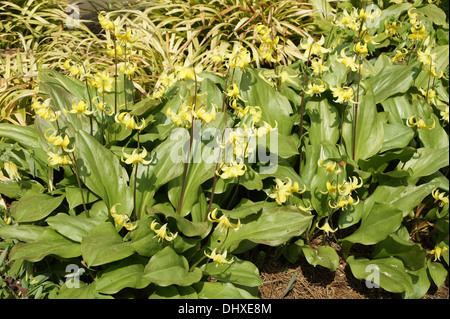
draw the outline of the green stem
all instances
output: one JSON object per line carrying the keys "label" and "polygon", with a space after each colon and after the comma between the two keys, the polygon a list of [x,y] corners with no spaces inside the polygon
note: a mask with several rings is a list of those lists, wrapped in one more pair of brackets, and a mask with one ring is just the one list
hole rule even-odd
{"label": "green stem", "polygon": [[[300,140],[302,140],[303,134],[303,122],[304,104],[305,90],[307,75],[307,71],[309,64],[311,52],[312,45],[311,45],[308,51],[308,55],[307,62],[305,66],[303,77],[303,82],[302,93],[300,109]],[[301,168],[303,156],[302,155],[301,145],[300,144],[299,161],[299,166],[298,173],[299,171],[299,176],[301,176]]]}
{"label": "green stem", "polygon": [[356,150],[356,135],[357,117],[358,113],[359,97],[360,86],[361,72],[361,59],[359,56],[358,63],[358,77],[356,102],[354,106],[354,116],[353,135],[353,148],[352,159],[355,160]]}
{"label": "green stem", "polygon": [[73,165],[75,169],[75,173],[77,180],[78,186],[80,191],[82,202],[83,207],[86,217],[89,218],[89,214],[87,209],[85,200],[84,195],[82,189],[81,181],[79,175],[79,170],[74,153],[72,156]]}

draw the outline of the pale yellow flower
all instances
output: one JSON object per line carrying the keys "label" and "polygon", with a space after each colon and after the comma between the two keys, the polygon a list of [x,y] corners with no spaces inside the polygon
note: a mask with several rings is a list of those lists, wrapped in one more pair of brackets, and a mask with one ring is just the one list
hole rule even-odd
{"label": "pale yellow flower", "polygon": [[336,61],[344,65],[348,68],[349,68],[354,72],[356,72],[358,70],[358,66],[356,63],[356,58],[354,55],[350,57],[345,55],[345,48],[343,48],[340,54],[341,58],[338,57],[336,52],[335,55]]}
{"label": "pale yellow flower", "polygon": [[415,127],[419,130],[424,130],[422,129],[428,130],[433,129],[435,126],[435,121],[433,118],[433,124],[429,126],[428,126],[422,118],[419,118],[419,120],[416,120],[416,116],[414,115],[407,120],[406,125],[409,127]]}
{"label": "pale yellow flower", "polygon": [[61,147],[64,151],[69,153],[74,151],[74,149],[69,149],[68,146],[70,142],[69,138],[66,134],[63,138],[61,135],[57,135],[58,131],[54,131],[50,136],[47,136],[47,132],[52,129],[48,129],[44,134],[45,137],[47,141],[48,142],[53,145],[59,147]]}
{"label": "pale yellow flower", "polygon": [[68,155],[64,154],[65,155],[59,154],[57,154],[50,151],[48,151],[47,154],[49,155],[48,160],[51,166],[52,165],[62,165],[73,164],[72,160],[70,159]]}
{"label": "pale yellow flower", "polygon": [[18,169],[16,164],[12,162],[4,162],[4,168],[10,179],[10,180],[17,181],[21,180],[21,178],[19,174]]}
{"label": "pale yellow flower", "polygon": [[293,195],[293,193],[303,194],[306,190],[306,186],[305,184],[303,190],[301,190],[300,191],[298,182],[291,183],[293,182],[290,178],[286,178],[289,180],[285,183],[281,179],[277,178],[275,178],[276,187],[275,188],[269,196],[271,198],[275,199],[276,202],[280,205],[281,205],[286,202],[289,196]]}
{"label": "pale yellow flower", "polygon": [[319,55],[325,53],[327,53],[331,51],[331,49],[327,49],[323,47],[324,42],[325,40],[323,36],[322,36],[319,41],[315,41],[312,37],[308,37],[308,38],[306,42],[300,43],[300,47],[304,50],[305,50],[306,54],[313,55]]}
{"label": "pale yellow flower", "polygon": [[436,246],[435,249],[431,250],[430,253],[431,254],[435,256],[434,261],[440,261],[440,259],[442,252],[447,250],[447,247],[443,247],[443,248]]}
{"label": "pale yellow flower", "polygon": [[129,231],[133,230],[137,227],[136,223],[132,223],[128,215],[122,214],[118,214],[115,207],[122,204],[118,203],[114,205],[113,205],[111,209],[110,208],[110,213],[114,220],[116,226],[124,227],[125,228]]}
{"label": "pale yellow flower", "polygon": [[418,27],[412,27],[411,29],[411,33],[412,34],[408,35],[408,38],[416,41],[420,41],[425,37],[426,37],[428,33],[427,33],[424,25],[421,25],[423,26],[419,29]]}
{"label": "pale yellow flower", "polygon": [[232,162],[232,163],[228,165],[224,165],[221,169],[222,173],[220,174],[217,172],[215,173],[223,179],[235,178],[244,175],[247,170],[247,166],[242,162],[238,163],[236,162]]}
{"label": "pale yellow flower", "polygon": [[146,127],[146,123],[144,119],[141,119],[141,125],[138,125],[135,120],[134,116],[127,112],[124,112],[116,114],[115,119],[116,123],[122,124],[126,126],[126,128],[133,130],[134,129],[141,130]]}
{"label": "pale yellow flower", "polygon": [[[319,166],[326,169],[326,174],[328,174],[331,172],[335,173],[336,175],[340,173],[342,171],[338,164],[338,163],[335,162],[330,160],[320,158],[318,161],[318,166]],[[327,163],[324,162],[327,161]]]}
{"label": "pale yellow flower", "polygon": [[151,160],[144,160],[147,156],[147,151],[143,146],[143,150],[140,154],[138,149],[134,149],[132,153],[132,154],[126,154],[122,148],[123,157],[121,158],[122,162],[124,162],[127,164],[136,165],[140,163],[147,165],[151,163],[153,161]]}
{"label": "pale yellow flower", "polygon": [[394,51],[396,52],[395,56],[391,58],[391,61],[394,62],[394,63],[404,59],[407,54],[408,54],[408,50],[405,48],[401,49],[403,50],[398,50]]}
{"label": "pale yellow flower", "polygon": [[433,198],[437,201],[440,201],[440,204],[438,204],[442,207],[446,205],[449,205],[449,196],[445,196],[445,193],[439,193],[439,191],[438,189],[434,189],[432,192],[432,194]]}
{"label": "pale yellow flower", "polygon": [[308,83],[307,90],[304,92],[310,95],[319,95],[320,97],[321,93],[322,93],[326,91],[326,87],[323,83],[318,85],[318,84],[309,82],[311,83]]}
{"label": "pale yellow flower", "polygon": [[226,251],[222,254],[215,253],[217,249],[216,248],[210,253],[212,254],[207,254],[205,251],[204,253],[207,257],[211,259],[216,263],[216,267],[220,264],[230,264],[234,261],[234,257],[230,260],[226,260],[227,256],[227,251]]}
{"label": "pale yellow flower", "polygon": [[158,242],[165,240],[168,241],[173,241],[177,236],[178,232],[177,232],[174,234],[170,232],[167,227],[168,225],[167,223],[163,225],[158,229],[156,229],[156,226],[160,224],[155,221],[157,220],[153,220],[151,224],[151,230],[153,230],[156,234],[153,238],[158,237]]}
{"label": "pale yellow flower", "polygon": [[333,233],[337,231],[337,228],[333,230],[330,226],[328,222],[328,219],[321,228],[320,226],[319,228],[319,222],[316,223],[316,227],[320,230],[322,230],[327,234],[325,235],[329,236],[329,233]]}
{"label": "pale yellow flower", "polygon": [[343,104],[344,103],[355,103],[353,100],[354,95],[354,91],[351,87],[343,86],[345,87],[341,87],[337,86],[339,87],[331,88],[331,89],[333,96],[333,97],[338,98],[334,101],[337,103]]}
{"label": "pale yellow flower", "polygon": [[232,225],[230,221],[227,216],[223,215],[219,218],[216,217],[217,212],[217,208],[215,208],[212,212],[208,213],[207,219],[212,222],[218,223],[218,228],[226,229],[228,228],[232,229],[236,231],[241,227],[241,223],[239,219],[236,225]]}
{"label": "pale yellow flower", "polygon": [[75,100],[72,103],[72,107],[70,111],[64,110],[66,113],[77,114],[77,116],[86,115],[90,115],[94,112],[88,110],[89,108],[85,101],[84,100],[80,100],[77,104]]}

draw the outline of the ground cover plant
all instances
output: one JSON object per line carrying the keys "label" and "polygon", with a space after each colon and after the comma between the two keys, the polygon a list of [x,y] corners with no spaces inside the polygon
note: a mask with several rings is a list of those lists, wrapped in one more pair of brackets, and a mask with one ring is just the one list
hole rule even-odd
{"label": "ground cover plant", "polygon": [[[101,28],[91,60],[73,50],[52,66],[38,68],[37,90],[27,110],[35,117],[28,123],[0,123],[1,246],[0,269],[6,276],[20,279],[30,298],[259,298],[258,289],[263,283],[257,265],[245,256],[266,246],[277,248],[285,260],[294,263],[301,259],[326,271],[335,272],[342,257],[356,279],[408,299],[422,298],[432,286],[442,287],[448,276],[448,169],[449,165],[448,112],[448,17],[439,1],[416,1],[412,3],[400,1],[352,1],[299,3],[292,1],[221,2],[214,9],[201,1],[192,2],[174,1],[168,6],[125,8],[96,15]],[[182,14],[189,18],[153,19],[153,13],[162,16]],[[2,298],[15,297],[3,280]]]}

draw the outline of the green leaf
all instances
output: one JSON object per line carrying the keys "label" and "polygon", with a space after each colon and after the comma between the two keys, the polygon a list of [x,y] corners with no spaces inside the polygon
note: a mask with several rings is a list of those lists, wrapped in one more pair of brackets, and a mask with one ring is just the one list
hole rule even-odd
{"label": "green leaf", "polygon": [[113,224],[109,222],[105,222],[95,226],[87,236],[83,237],[80,248],[83,258],[89,267],[101,265],[126,258],[134,253],[134,252],[129,243],[123,241],[122,237],[117,232]]}
{"label": "green leaf", "polygon": [[230,264],[219,264],[210,262],[203,266],[202,268],[206,273],[219,281],[224,282],[245,286],[254,287],[259,286],[263,284],[262,280],[260,276],[258,268],[251,262],[242,260],[234,257],[234,261]]}
{"label": "green leaf", "polygon": [[51,227],[59,233],[67,237],[76,242],[81,242],[84,237],[88,235],[93,228],[103,222],[97,219],[89,218],[85,217],[84,213],[77,216],[71,216],[64,213],[60,213],[56,215],[48,218],[47,217],[46,221]]}
{"label": "green leaf", "polygon": [[67,287],[66,284],[62,285],[58,295],[55,299],[113,299],[113,296],[106,296],[96,292],[96,287],[95,282],[89,285],[81,281],[80,280],[78,288],[74,287]]}
{"label": "green leaf", "polygon": [[75,151],[77,158],[77,162],[80,172],[80,178],[89,189],[103,199],[109,209],[116,204],[121,204],[117,209],[119,213],[129,215],[133,208],[133,198],[131,189],[127,183],[129,179],[126,170],[120,164],[116,156],[109,150],[102,145],[94,138],[87,133],[81,131],[76,134]]}
{"label": "green leaf", "polygon": [[159,242],[156,236],[155,232],[152,231],[150,227],[152,220],[150,219],[143,219],[141,220],[137,220],[136,224],[136,228],[131,234],[132,241],[130,245],[140,256],[150,257],[157,253],[165,247],[165,243]]}
{"label": "green leaf", "polygon": [[202,276],[202,271],[198,268],[194,268],[194,271],[189,271],[189,264],[185,257],[177,254],[174,249],[169,246],[167,246],[153,256],[145,267],[144,272],[144,276],[152,282],[160,286],[168,286],[172,285],[189,286],[199,281]]}
{"label": "green leaf", "polygon": [[199,299],[257,299],[255,297],[245,290],[237,287],[230,283],[216,282],[206,282],[202,281],[193,285],[193,287],[196,291],[198,295]]}
{"label": "green leaf", "polygon": [[411,292],[403,292],[401,296],[405,299],[421,299],[428,291],[431,285],[430,279],[428,275],[426,267],[419,269],[415,271],[408,271],[408,274],[412,277],[413,291]]}
{"label": "green leaf", "polygon": [[372,207],[370,211],[362,218],[360,227],[351,235],[343,239],[343,240],[355,243],[359,243],[365,245],[370,245],[378,243],[400,227],[403,217],[402,211],[390,205],[376,202]]}
{"label": "green leaf", "polygon": [[404,148],[409,144],[412,139],[414,135],[414,131],[409,127],[402,124],[384,124],[384,139],[382,147],[380,152],[384,152],[390,150]]}
{"label": "green leaf", "polygon": [[164,287],[156,286],[155,291],[152,295],[149,296],[149,299],[198,299],[198,297],[196,291],[190,286],[184,287],[172,285],[170,286]]}
{"label": "green leaf", "polygon": [[328,103],[328,99],[324,98],[316,99],[309,100],[306,104],[306,109],[309,114],[311,122],[311,126],[309,130],[310,143],[313,145],[319,145],[325,142],[325,143],[336,144],[340,136],[340,132],[339,128],[340,124],[340,117],[336,108]]}
{"label": "green leaf", "polygon": [[[67,201],[69,204],[69,209],[73,209],[83,203],[83,200],[80,191],[81,190],[77,187],[69,187],[69,186],[65,188]],[[89,189],[82,188],[85,204],[88,204],[94,202],[99,199],[96,195],[88,190]]]}
{"label": "green leaf", "polygon": [[395,258],[384,258],[371,260],[364,258],[356,258],[353,256],[349,256],[347,261],[353,274],[357,279],[364,280],[367,282],[371,282],[392,293],[412,292],[413,287],[411,278],[405,270],[401,261]]}
{"label": "green leaf", "polygon": [[46,227],[31,225],[8,225],[0,228],[0,237],[7,239],[11,238],[12,239],[16,239],[25,242],[31,242],[36,240],[48,228]]}
{"label": "green leaf", "polygon": [[399,164],[400,169],[409,171],[411,174],[410,180],[414,180],[420,177],[430,175],[434,173],[440,169],[449,165],[449,146],[440,149],[422,148],[418,149],[415,155],[407,162],[403,165]]}
{"label": "green leaf", "polygon": [[107,294],[114,294],[125,288],[141,289],[146,287],[152,282],[144,277],[144,269],[147,259],[141,257],[133,256],[121,261],[117,264],[107,268],[101,273],[100,278],[96,279],[95,291]]}
{"label": "green leaf", "polygon": [[375,250],[372,252],[371,257],[372,259],[376,259],[388,257],[392,256],[402,260],[403,264],[409,269],[413,270],[418,270],[425,267],[425,262],[426,252],[419,244],[415,244],[401,238],[397,235],[391,234],[384,240],[376,245]]}
{"label": "green leaf", "polygon": [[447,270],[442,263],[430,261],[432,260],[430,258],[427,263],[427,269],[433,281],[438,288],[442,286],[444,284],[446,277],[447,279],[448,272]]}
{"label": "green leaf", "polygon": [[315,249],[307,245],[302,246],[302,251],[305,257],[309,264],[313,265],[315,267],[318,265],[322,266],[331,270],[331,271],[335,271],[339,265],[339,257],[336,251],[332,247],[328,246],[321,246]]}
{"label": "green leaf", "polygon": [[63,200],[65,196],[57,196],[55,197],[41,193],[38,193],[33,191],[29,191],[18,201],[14,202],[11,206],[11,212],[16,221],[20,223],[25,222],[32,222],[40,220],[46,217],[59,207]]}
{"label": "green leaf", "polygon": [[[242,240],[248,240],[255,243],[273,246],[277,246],[287,242],[290,238],[301,235],[308,227],[313,219],[313,215],[300,211],[296,206],[279,206],[271,208],[264,208],[262,213],[250,215],[245,219],[241,221],[242,225],[238,231],[230,231],[226,240],[223,244],[224,248],[229,247],[232,252],[236,248]],[[224,232],[217,228],[214,232],[218,237]]]}
{"label": "green leaf", "polygon": [[72,241],[52,230],[47,229],[34,241],[27,243],[18,243],[13,246],[10,255],[10,260],[26,260],[32,262],[36,262],[41,260],[48,255],[55,255],[64,258],[72,258],[80,256],[80,245]]}
{"label": "green leaf", "polygon": [[24,146],[26,148],[30,150],[37,149],[41,147],[36,129],[32,126],[23,126],[15,125],[7,123],[0,123],[0,137],[5,137],[13,140]]}
{"label": "green leaf", "polygon": [[400,93],[405,93],[412,85],[417,74],[420,69],[420,63],[414,62],[407,65],[389,65],[384,67],[378,74],[373,77],[368,79],[368,81],[371,85],[373,89],[373,97],[376,105],[394,95]]}

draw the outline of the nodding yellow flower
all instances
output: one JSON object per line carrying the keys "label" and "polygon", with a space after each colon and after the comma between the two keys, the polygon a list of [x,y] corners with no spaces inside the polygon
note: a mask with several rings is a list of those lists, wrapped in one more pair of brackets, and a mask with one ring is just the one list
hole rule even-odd
{"label": "nodding yellow flower", "polygon": [[244,175],[247,170],[247,166],[242,162],[238,163],[234,161],[232,163],[227,166],[223,166],[221,169],[223,173],[219,174],[218,172],[215,173],[223,179],[235,178]]}
{"label": "nodding yellow flower", "polygon": [[122,64],[120,68],[120,71],[126,75],[127,75],[130,79],[132,75],[137,71],[137,67],[136,63],[124,63],[126,64]]}
{"label": "nodding yellow flower", "polygon": [[[136,165],[140,163],[147,165],[151,163],[153,161],[151,160],[144,160],[147,156],[147,151],[143,146],[143,150],[140,154],[138,149],[134,149],[132,153],[132,154],[126,154],[122,148],[123,157],[121,159],[123,163],[124,161],[127,165],[128,164]],[[125,161],[124,159],[125,156]]]}
{"label": "nodding yellow flower", "polygon": [[108,30],[114,30],[115,27],[113,22],[107,17],[106,18],[105,13],[106,12],[102,11],[98,14],[98,20],[102,28]]}
{"label": "nodding yellow flower", "polygon": [[109,56],[113,57],[117,56],[119,57],[124,56],[124,48],[120,45],[113,46],[115,45],[113,44],[107,44],[107,47],[106,52]]}
{"label": "nodding yellow flower", "polygon": [[233,50],[232,54],[228,54],[229,64],[229,68],[234,68],[238,67],[242,70],[246,68],[254,59],[252,59],[250,52],[245,48],[241,46],[237,49]]}
{"label": "nodding yellow flower", "polygon": [[356,53],[362,57],[363,58],[367,56],[368,54],[368,50],[367,43],[361,44],[361,42],[359,42],[355,44],[353,48],[355,53]]}
{"label": "nodding yellow flower", "polygon": [[351,15],[344,9],[344,11],[341,19],[338,23],[339,26],[346,27],[352,30],[356,31],[359,27],[358,19],[355,16]]}
{"label": "nodding yellow flower", "polygon": [[394,63],[404,59],[404,57],[408,54],[408,50],[405,48],[401,49],[403,50],[396,50],[396,55],[390,59],[392,60],[390,61],[394,62]]}
{"label": "nodding yellow flower", "polygon": [[401,21],[397,26],[397,22],[396,21],[388,23],[386,19],[385,22],[385,30],[384,32],[391,36],[393,36],[397,33],[401,26]]}
{"label": "nodding yellow flower", "polygon": [[202,81],[204,79],[198,75],[203,71],[203,67],[200,65],[195,66],[191,66],[189,60],[186,59],[183,66],[179,65],[174,65],[175,74],[178,80],[184,80],[189,79],[198,81]]}
{"label": "nodding yellow flower", "polygon": [[236,225],[232,225],[230,221],[227,216],[223,215],[219,218],[216,217],[217,212],[217,208],[215,208],[212,212],[208,213],[207,219],[212,222],[214,222],[218,223],[218,228],[220,228],[225,229],[230,228],[236,231],[241,227],[241,223],[239,218],[238,221]]}
{"label": "nodding yellow flower", "polygon": [[275,127],[273,127],[268,123],[265,121],[263,121],[263,125],[256,129],[255,128],[255,133],[257,137],[261,137],[278,129],[278,123],[279,122],[275,121]]}
{"label": "nodding yellow flower", "polygon": [[340,195],[344,196],[348,196],[354,191],[358,188],[360,188],[363,186],[363,182],[361,177],[359,177],[360,181],[360,183],[358,183],[358,178],[354,176],[353,177],[349,177],[349,180],[344,182],[342,185],[338,185],[338,191]]}
{"label": "nodding yellow flower", "polygon": [[323,73],[329,70],[329,67],[324,65],[323,62],[324,61],[320,58],[315,58],[311,60],[311,67],[313,71],[313,74],[315,74],[319,76],[322,76]]}
{"label": "nodding yellow flower", "polygon": [[339,185],[338,186],[334,186],[331,182],[327,180],[326,185],[327,191],[323,192],[322,190],[321,193],[324,194],[329,194],[329,193],[333,194],[337,194]]}
{"label": "nodding yellow flower", "polygon": [[18,172],[18,169],[15,163],[11,162],[4,162],[4,168],[10,179],[10,180],[17,181],[21,180],[21,178]]}
{"label": "nodding yellow flower", "polygon": [[356,205],[360,202],[359,197],[355,203],[355,200],[350,196],[344,196],[337,201],[334,206],[330,203],[332,202],[330,200],[328,204],[331,208],[336,209],[341,209],[345,210],[349,208],[347,207],[350,205]]}
{"label": "nodding yellow flower", "polygon": [[73,164],[72,160],[70,159],[68,155],[64,154],[65,155],[59,154],[57,154],[50,151],[48,151],[47,154],[49,155],[48,160],[51,166],[52,165],[62,165]]}
{"label": "nodding yellow flower", "polygon": [[437,246],[432,250],[430,251],[430,255],[431,254],[435,256],[434,259],[434,261],[438,261],[439,260],[440,262],[440,256],[441,258],[442,251],[446,251],[447,249],[447,247],[443,247],[443,248]]}
{"label": "nodding yellow flower", "polygon": [[134,116],[132,115],[128,112],[122,112],[115,115],[115,121],[120,124],[122,124],[126,126],[126,128],[133,130],[133,129],[142,130],[146,125],[145,119],[141,119],[141,125],[138,125],[135,120]]}
{"label": "nodding yellow flower", "polygon": [[38,101],[37,100],[32,103],[32,107],[37,115],[43,119],[51,122],[56,121],[59,117],[61,113],[60,111],[54,111],[50,106],[51,98],[47,99],[42,103]]}
{"label": "nodding yellow flower", "polygon": [[426,91],[422,88],[419,88],[419,90],[426,99],[428,103],[430,103],[434,102],[436,95],[436,94],[435,90],[432,89],[428,89],[428,91]]}
{"label": "nodding yellow flower", "polygon": [[103,101],[99,101],[99,97],[97,96],[96,96],[92,99],[92,103],[101,111],[104,112],[108,115],[112,115],[114,112],[114,110],[105,103]]}
{"label": "nodding yellow flower", "polygon": [[[338,163],[335,162],[330,160],[320,158],[318,161],[318,166],[319,166],[326,169],[326,174],[328,174],[331,172],[335,173],[336,175],[340,173],[342,171],[338,164]],[[325,161],[328,161],[326,164]]]}
{"label": "nodding yellow flower", "polygon": [[196,113],[197,117],[203,120],[207,124],[215,120],[216,114],[216,109],[214,105],[212,105],[212,111],[210,112],[207,111],[205,107],[205,106],[200,107],[197,111]]}
{"label": "nodding yellow flower", "polygon": [[352,88],[347,86],[341,87],[337,86],[339,87],[331,88],[331,89],[333,96],[334,97],[338,99],[334,100],[337,103],[343,104],[344,103],[357,103],[353,101],[354,94],[354,90]]}
{"label": "nodding yellow flower", "polygon": [[261,120],[262,116],[262,111],[260,107],[258,106],[248,106],[244,109],[244,113],[247,114],[249,114],[251,116],[253,123],[257,123]]}
{"label": "nodding yellow flower", "polygon": [[65,110],[64,109],[65,113],[77,114],[77,116],[86,115],[90,115],[94,112],[88,110],[88,106],[84,100],[80,100],[77,104],[75,100],[72,103],[72,109],[69,111]]}
{"label": "nodding yellow flower", "polygon": [[441,116],[444,121],[449,122],[449,106],[447,105],[444,110],[441,110],[440,113]]}
{"label": "nodding yellow flower", "polygon": [[234,261],[234,257],[229,260],[228,261],[226,260],[227,256],[227,251],[226,251],[222,254],[220,254],[216,253],[216,248],[210,253],[212,254],[207,254],[205,251],[204,253],[207,257],[211,259],[216,263],[216,267],[220,264],[225,264],[223,263],[230,264]]}
{"label": "nodding yellow flower", "polygon": [[432,194],[433,198],[437,201],[440,201],[440,204],[438,204],[442,207],[446,205],[449,205],[449,196],[445,196],[445,193],[439,193],[439,191],[438,189],[434,189],[432,192]]}
{"label": "nodding yellow flower", "polygon": [[431,53],[431,46],[430,46],[424,51],[418,50],[417,55],[418,53],[418,60],[424,64],[424,65],[428,66],[432,65],[433,61],[435,61],[437,57],[437,53]]}
{"label": "nodding yellow flower", "polygon": [[[231,100],[229,101],[236,102],[238,99],[245,102],[240,95],[240,92],[238,86],[234,83],[232,83],[228,88],[226,94],[230,99]],[[234,103],[232,106],[233,108],[236,107],[236,103]]]}
{"label": "nodding yellow flower", "polygon": [[91,83],[98,91],[101,94],[105,92],[110,92],[111,90],[112,92],[114,79],[111,77],[107,71],[102,71],[104,72],[99,72],[94,75],[92,80]]}
{"label": "nodding yellow flower", "polygon": [[156,229],[156,226],[161,224],[155,221],[157,220],[153,220],[150,227],[156,234],[154,237],[154,238],[158,237],[158,242],[165,240],[168,241],[173,241],[177,236],[178,232],[177,232],[174,234],[170,232],[167,228],[168,224],[167,223],[163,225],[158,229]]}
{"label": "nodding yellow flower", "polygon": [[275,179],[276,187],[269,196],[271,198],[275,199],[278,204],[281,205],[285,202],[286,202],[288,197],[292,195],[294,192],[300,194],[304,193],[306,190],[306,186],[305,184],[303,190],[299,190],[299,186],[298,182],[294,182],[294,184],[292,184],[292,180],[288,177],[288,182],[286,183],[281,180],[282,179],[276,178]]}
{"label": "nodding yellow flower", "polygon": [[443,75],[443,71],[442,69],[440,73],[437,73],[436,69],[434,64],[432,64],[428,66],[427,65],[423,65],[422,70],[426,72],[430,77],[434,77],[438,79],[440,79]]}
{"label": "nodding yellow flower", "polygon": [[120,28],[115,28],[115,35],[117,39],[124,43],[134,44],[139,39],[138,37],[132,29],[125,31],[120,30]]}
{"label": "nodding yellow flower", "polygon": [[435,121],[433,118],[433,123],[431,126],[427,126],[423,119],[421,118],[420,117],[418,121],[417,119],[415,122],[416,116],[414,115],[407,120],[406,125],[409,127],[415,127],[419,130],[425,129],[428,130],[433,129],[435,126]]}
{"label": "nodding yellow flower", "polygon": [[426,32],[425,25],[421,25],[423,26],[419,29],[419,27],[412,27],[411,29],[411,33],[412,34],[408,35],[408,38],[413,40],[416,41],[420,41],[425,37],[426,37],[428,33]]}
{"label": "nodding yellow flower", "polygon": [[68,146],[70,142],[69,138],[66,134],[63,139],[62,135],[57,135],[58,131],[54,131],[50,136],[47,136],[47,132],[52,129],[50,127],[44,134],[45,137],[47,141],[48,142],[53,145],[59,147],[61,147],[65,152],[69,153],[74,151],[74,149],[69,149]]}
{"label": "nodding yellow flower", "polygon": [[301,211],[306,212],[312,211],[314,208],[313,209],[312,205],[310,201],[308,207],[304,207],[304,206],[300,204],[297,206]]}
{"label": "nodding yellow flower", "polygon": [[356,58],[354,55],[350,57],[346,56],[345,52],[345,48],[343,48],[340,53],[341,58],[338,58],[337,53],[335,53],[335,57],[338,62],[345,65],[346,67],[351,69],[354,73],[355,72],[358,70],[358,66],[356,63]]}
{"label": "nodding yellow flower", "polygon": [[316,226],[319,230],[323,230],[326,234],[328,237],[330,232],[332,233],[336,232],[338,228],[337,228],[333,230],[330,226],[328,222],[328,219],[321,228],[320,226],[319,228],[319,222],[316,223]]}
{"label": "nodding yellow flower", "polygon": [[419,28],[419,27],[421,23],[419,19],[418,18],[418,14],[414,12],[415,13],[411,12],[411,8],[408,12],[409,21],[415,28]]}
{"label": "nodding yellow flower", "polygon": [[321,92],[322,93],[326,91],[326,86],[325,86],[322,81],[321,84],[311,83],[312,82],[308,83],[307,90],[304,92],[310,95],[317,95],[321,96]]}
{"label": "nodding yellow flower", "polygon": [[308,37],[308,39],[306,43],[300,43],[300,47],[304,50],[305,50],[306,54],[313,55],[319,55],[325,53],[327,53],[331,51],[331,49],[327,49],[321,46],[323,45],[325,40],[323,36],[322,36],[319,41],[316,42],[312,37]]}
{"label": "nodding yellow flower", "polygon": [[110,208],[110,213],[114,220],[116,226],[124,227],[125,228],[129,231],[135,230],[134,229],[138,226],[134,223],[132,223],[128,215],[122,214],[118,214],[115,207],[122,204],[118,203],[114,205],[113,205],[111,209]]}

